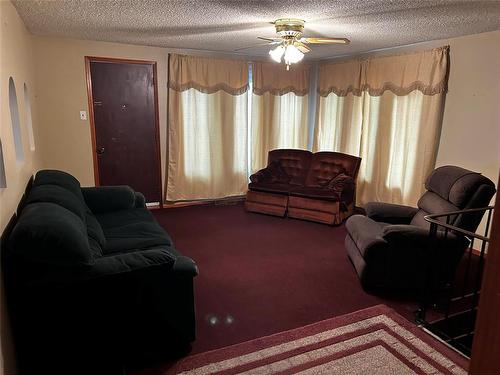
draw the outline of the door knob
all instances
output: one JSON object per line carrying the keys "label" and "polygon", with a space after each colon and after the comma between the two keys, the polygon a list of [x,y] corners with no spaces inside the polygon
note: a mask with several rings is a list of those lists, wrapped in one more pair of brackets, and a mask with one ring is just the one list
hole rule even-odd
{"label": "door knob", "polygon": [[99,155],[103,154],[105,150],[104,147],[100,147],[96,150],[97,154],[99,154]]}

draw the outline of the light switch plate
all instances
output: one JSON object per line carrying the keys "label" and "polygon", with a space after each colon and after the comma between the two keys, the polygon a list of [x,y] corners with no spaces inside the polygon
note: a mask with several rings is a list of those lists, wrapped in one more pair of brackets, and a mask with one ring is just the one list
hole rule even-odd
{"label": "light switch plate", "polygon": [[80,111],[80,119],[83,120],[87,120],[87,115],[86,111]]}

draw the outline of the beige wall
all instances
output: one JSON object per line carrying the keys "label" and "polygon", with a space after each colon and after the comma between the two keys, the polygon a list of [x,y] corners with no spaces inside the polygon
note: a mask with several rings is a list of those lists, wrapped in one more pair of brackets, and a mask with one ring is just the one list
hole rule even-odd
{"label": "beige wall", "polygon": [[160,127],[160,141],[162,157],[162,171],[165,171],[166,129],[167,50],[160,48],[111,43],[54,38],[34,37],[35,43],[36,76],[37,80],[36,103],[37,113],[43,128],[39,141],[42,152],[43,168],[52,168],[68,171],[77,177],[83,185],[94,185],[90,123],[79,119],[79,111],[83,110],[88,111],[84,56],[110,57],[156,61],[158,74],[158,92]]}
{"label": "beige wall", "polygon": [[[0,137],[2,144],[6,172],[7,188],[0,188],[0,232],[2,232],[15,210],[29,178],[38,167],[38,145],[35,140],[35,151],[30,150],[26,123],[24,93],[25,82],[30,93],[30,103],[34,101],[33,46],[32,38],[25,28],[15,9],[10,2],[1,1],[0,6],[0,103],[1,107],[0,126]],[[0,318],[0,374],[14,374],[14,367],[9,328],[5,311],[5,306],[2,285]],[[25,160],[22,164],[16,161],[10,113],[9,106],[9,77],[13,77],[16,88],[18,103]],[[36,114],[33,110],[33,122],[35,137],[38,133]]]}
{"label": "beige wall", "polygon": [[497,183],[500,167],[500,31],[498,31],[451,39],[446,41],[450,46],[450,65],[449,88],[446,100],[441,139],[437,160],[437,165],[453,164],[482,173]]}
{"label": "beige wall", "polygon": [[[456,165],[479,172],[488,177],[498,185],[500,166],[500,65],[500,31],[486,33],[451,39],[446,42],[450,45],[450,65],[449,90],[446,99],[440,145],[436,162],[437,166],[446,165]],[[478,229],[478,233],[484,233],[486,218],[484,218]],[[490,204],[494,204],[495,196]]]}

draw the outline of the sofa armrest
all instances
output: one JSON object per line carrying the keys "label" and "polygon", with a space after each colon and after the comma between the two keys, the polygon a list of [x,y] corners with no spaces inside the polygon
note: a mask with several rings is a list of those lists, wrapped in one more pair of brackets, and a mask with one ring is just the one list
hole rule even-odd
{"label": "sofa armrest", "polygon": [[146,208],[146,203],[145,196],[141,193],[139,192],[135,192],[135,208]]}
{"label": "sofa armrest", "polygon": [[194,262],[190,258],[183,256],[178,256],[171,254],[168,250],[159,248],[142,250],[125,253],[120,253],[96,258],[93,266],[75,268],[53,269],[50,273],[29,281],[29,285],[35,287],[66,285],[78,286],[91,282],[99,283],[102,279],[112,279],[132,273],[141,273],[150,274],[157,271],[165,275],[169,274],[174,275],[178,274],[188,277],[193,277],[197,275],[198,271],[197,267]]}
{"label": "sofa armrest", "polygon": [[378,222],[383,222],[391,224],[409,224],[416,213],[417,213],[418,209],[413,207],[393,204],[377,202],[368,202],[364,208],[368,217]]}
{"label": "sofa armrest", "polygon": [[333,194],[337,195],[343,204],[342,206],[344,210],[347,210],[346,206],[354,202],[356,186],[355,181],[352,177],[344,173],[340,173],[330,181],[326,187],[328,190],[332,191]]}
{"label": "sofa armrest", "polygon": [[199,273],[198,268],[196,264],[191,258],[184,256],[179,256],[175,261],[175,262],[173,266],[173,271],[178,274],[187,277],[194,277],[198,275]]}
{"label": "sofa armrest", "polygon": [[82,188],[82,192],[87,205],[93,213],[103,213],[126,209],[130,209],[136,207],[136,203],[137,197],[134,191],[128,186],[105,186],[101,187],[88,187]]}
{"label": "sofa armrest", "polygon": [[250,176],[250,181],[253,183],[259,183],[264,181],[269,178],[270,174],[267,168],[267,167],[258,171]]}

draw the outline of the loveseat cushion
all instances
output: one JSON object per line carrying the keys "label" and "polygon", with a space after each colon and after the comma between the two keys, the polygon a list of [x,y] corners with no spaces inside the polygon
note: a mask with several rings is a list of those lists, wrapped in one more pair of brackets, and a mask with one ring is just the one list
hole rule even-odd
{"label": "loveseat cushion", "polygon": [[164,247],[173,247],[172,241],[168,235],[156,221],[151,213],[146,208],[135,208],[135,209],[115,211],[111,213],[97,214],[96,219],[102,226],[106,242],[103,248],[103,254],[109,254],[119,252],[127,252],[145,249],[157,246]]}
{"label": "loveseat cushion", "polygon": [[321,151],[323,152],[317,152],[312,155],[310,168],[305,181],[305,186],[325,186],[334,178],[341,173],[343,173],[355,179],[358,172],[361,159],[351,155],[335,152]]}
{"label": "loveseat cushion", "polygon": [[90,251],[86,226],[80,218],[70,211],[54,203],[43,203],[31,203],[25,207],[9,238],[9,254],[30,262],[47,264],[53,266],[88,266],[94,264],[94,259]]}
{"label": "loveseat cushion", "polygon": [[295,196],[325,200],[334,201],[336,202],[340,200],[340,195],[333,190],[325,189],[318,187],[297,187],[290,190],[290,195]]}
{"label": "loveseat cushion", "polygon": [[249,189],[249,190],[273,193],[284,194],[288,194],[290,190],[294,188],[294,186],[289,184],[281,183],[258,182],[252,182],[248,185]]}
{"label": "loveseat cushion", "polygon": [[318,186],[323,187],[328,185],[330,181],[342,173],[345,173],[345,169],[341,165],[336,163],[333,161],[329,162],[320,160],[316,161],[314,159],[314,154],[313,156],[313,161],[306,180],[305,185],[311,187]]}
{"label": "loveseat cushion", "polygon": [[262,169],[255,173],[250,176],[250,181],[253,183],[281,183],[285,184],[289,183],[291,179],[285,171],[281,166],[278,161],[272,161],[267,167]]}
{"label": "loveseat cushion", "polygon": [[269,152],[268,155],[268,165],[270,165],[274,162],[278,162],[279,164],[290,178],[290,184],[303,185],[306,177],[309,170],[312,153],[308,150],[292,149],[277,149]]}

